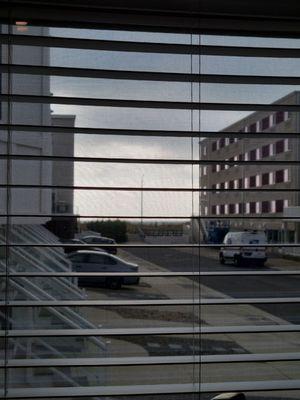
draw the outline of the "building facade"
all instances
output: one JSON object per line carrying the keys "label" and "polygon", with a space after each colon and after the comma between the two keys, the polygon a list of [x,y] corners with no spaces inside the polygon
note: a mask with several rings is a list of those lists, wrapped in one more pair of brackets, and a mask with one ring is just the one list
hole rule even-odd
{"label": "building facade", "polygon": [[[286,209],[300,205],[299,193],[285,191],[299,187],[299,168],[288,163],[299,159],[300,147],[298,138],[284,138],[284,134],[299,132],[299,117],[296,112],[276,111],[278,112],[256,112],[240,120],[224,129],[223,132],[247,132],[247,138],[229,138],[223,137],[214,139],[208,138],[200,142],[200,148],[201,160],[221,160],[220,164],[203,164],[200,168],[200,186],[203,190],[200,195],[200,203],[201,215],[206,217],[206,225],[213,224],[228,224],[232,230],[249,229],[258,229],[266,231],[269,241],[277,242],[285,240],[293,242],[298,234],[298,223],[292,222],[284,225],[283,218]],[[300,92],[294,92],[275,102],[279,104],[300,104]],[[249,134],[259,132],[277,132],[282,134],[282,138],[271,137],[251,138]],[[260,219],[258,223],[254,218],[246,219],[254,216],[266,216],[265,220]],[[235,165],[233,161],[245,161],[243,165]],[[255,164],[255,161],[266,161],[266,164]],[[281,163],[272,165],[272,161],[281,161]],[[241,191],[237,189],[246,189],[250,191]],[[219,222],[217,216],[222,217]],[[237,217],[244,217],[243,221]],[[210,188],[209,192],[204,190]],[[230,164],[225,163],[230,160]],[[213,219],[209,220],[210,215]]]}

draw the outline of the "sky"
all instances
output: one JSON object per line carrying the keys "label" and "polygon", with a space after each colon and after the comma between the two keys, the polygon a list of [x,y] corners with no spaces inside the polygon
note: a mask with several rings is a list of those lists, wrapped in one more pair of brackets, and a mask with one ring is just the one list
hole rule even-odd
{"label": "sky", "polygon": [[[300,60],[285,59],[226,57],[194,56],[162,54],[150,54],[115,52],[51,48],[50,65],[71,67],[190,73],[199,71],[199,61],[201,73],[222,74],[245,74],[295,76],[299,75]],[[76,126],[98,128],[156,129],[171,130],[198,130],[200,121],[200,130],[217,131],[247,115],[245,112],[202,111],[201,114],[184,110],[162,110],[52,105],[53,113],[76,114]],[[140,188],[142,184],[146,187],[198,187],[198,169],[187,165],[163,165],[75,163],[75,185],[116,186],[132,186]],[[51,77],[51,90],[54,95],[61,96],[172,101],[191,101],[191,92],[195,101],[199,101],[199,85],[195,84],[192,89],[190,83],[163,82],[147,82],[61,77]],[[192,149],[194,158],[198,157],[198,140],[167,138],[153,138],[89,135],[76,135],[75,144],[75,155],[90,157],[117,157],[140,158],[191,159]],[[75,211],[81,214],[114,215],[141,215],[140,192],[116,192],[82,191],[75,193]],[[200,88],[200,99],[204,102],[237,102],[270,103],[298,88],[287,86],[202,84]],[[194,194],[194,202],[191,193],[163,193],[153,192],[144,194],[144,215],[161,215],[188,216],[198,213],[198,196]],[[66,29],[53,29],[50,34],[59,36],[82,37],[93,39],[132,40],[173,43],[198,43],[198,36],[149,33],[116,32]],[[202,36],[200,44],[235,45],[281,47],[300,47],[300,41],[288,39],[237,38]]]}

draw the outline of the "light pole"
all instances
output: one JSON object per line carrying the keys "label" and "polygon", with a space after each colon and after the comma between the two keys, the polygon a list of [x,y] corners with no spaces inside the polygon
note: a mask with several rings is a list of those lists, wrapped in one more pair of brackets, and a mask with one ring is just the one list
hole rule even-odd
{"label": "light pole", "polygon": [[143,202],[144,198],[143,194],[144,182],[144,174],[142,174],[141,181],[141,194],[140,198],[141,202],[140,206],[141,212],[141,231],[143,227]]}

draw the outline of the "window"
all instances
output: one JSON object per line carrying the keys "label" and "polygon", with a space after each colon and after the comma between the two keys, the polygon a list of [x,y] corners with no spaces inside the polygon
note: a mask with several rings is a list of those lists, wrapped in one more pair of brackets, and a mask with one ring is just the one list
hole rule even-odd
{"label": "window", "polygon": [[269,213],[270,211],[270,202],[268,201],[262,201],[261,212],[264,213]]}
{"label": "window", "polygon": [[[133,1],[7,0],[1,2],[0,57],[1,61],[0,170],[0,278],[1,302],[0,310],[2,369],[0,393],[3,399],[24,398],[174,400],[211,399],[214,394],[239,390],[249,398],[300,398],[299,350],[299,262],[282,257],[299,245],[298,221],[288,221],[283,214],[295,211],[285,207],[300,207],[296,149],[299,133],[297,105],[299,93],[295,94],[300,56],[295,38],[300,38],[300,11],[297,2],[198,1]],[[80,238],[93,232],[118,241],[104,244],[108,251],[117,252],[117,256],[91,249],[95,244],[88,244],[85,251],[95,271],[102,259],[107,272],[79,273],[64,252],[65,245],[57,238]],[[267,235],[269,242],[256,249],[237,245],[233,239],[235,231],[246,235]],[[229,229],[235,249],[222,244],[223,234]],[[223,248],[235,256],[221,265]],[[270,255],[265,269],[261,267],[265,247]],[[247,265],[246,257],[261,258]],[[232,157],[237,166],[228,170]]]}
{"label": "window", "polygon": [[284,170],[279,170],[275,172],[275,183],[279,183],[284,182]]}
{"label": "window", "polygon": [[256,176],[251,176],[249,179],[249,186],[250,188],[255,187],[256,187]]}
{"label": "window", "polygon": [[284,202],[283,200],[276,200],[275,205],[275,212],[280,213],[282,213],[283,212]]}
{"label": "window", "polygon": [[262,185],[269,185],[270,183],[270,177],[269,173],[263,173],[262,176]]}
{"label": "window", "polygon": [[277,141],[275,144],[275,154],[278,154],[284,152],[284,140],[279,140],[281,141]]}
{"label": "window", "polygon": [[256,202],[250,202],[250,207],[249,205],[250,211],[251,215],[252,214],[256,213]]}
{"label": "window", "polygon": [[256,149],[252,150],[250,152],[250,161],[255,161],[256,159]]}
{"label": "window", "polygon": [[234,214],[235,212],[235,204],[229,204],[229,214]]}
{"label": "window", "polygon": [[262,148],[262,155],[263,159],[265,157],[269,157],[270,155],[270,146],[268,145],[264,145]]}
{"label": "window", "polygon": [[261,129],[264,130],[268,129],[270,126],[270,117],[268,116],[264,118],[263,118],[261,122]]}
{"label": "window", "polygon": [[284,121],[284,111],[278,111],[276,114],[275,119],[275,123],[278,124]]}

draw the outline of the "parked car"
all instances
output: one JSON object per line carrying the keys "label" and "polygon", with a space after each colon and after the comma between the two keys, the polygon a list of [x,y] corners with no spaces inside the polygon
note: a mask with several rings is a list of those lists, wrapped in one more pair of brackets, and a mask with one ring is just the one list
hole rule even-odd
{"label": "parked car", "polygon": [[[83,248],[79,246],[86,244],[82,241],[78,239],[60,239],[60,241],[64,250],[65,253],[71,253],[82,249]],[[68,244],[71,244],[75,246],[68,246]],[[79,245],[78,247],[75,245]]]}
{"label": "parked car", "polygon": [[112,254],[117,254],[117,248],[115,247],[108,247],[104,245],[107,244],[116,244],[116,241],[113,239],[105,237],[95,236],[85,236],[80,239],[85,243],[90,244],[102,244],[105,246],[101,246],[101,249],[103,249]]}
{"label": "parked car", "polygon": [[79,277],[79,286],[92,286],[100,284],[104,284],[108,287],[116,289],[121,287],[123,285],[135,285],[139,284],[139,277],[133,276],[127,276],[123,277],[117,276],[118,272],[138,272],[138,265],[126,261],[116,256],[103,252],[92,250],[82,250],[69,254],[68,257],[72,263],[73,267],[76,272],[114,272],[116,275],[108,277]]}
{"label": "parked car", "polygon": [[[248,263],[252,262],[254,264],[258,265],[263,266],[267,259],[266,248],[260,245],[266,245],[267,241],[265,233],[257,231],[250,231],[246,230],[241,232],[228,232],[224,238],[223,244],[232,245],[237,245],[237,247],[221,247],[219,254],[219,259],[221,264],[225,264],[225,262],[229,261],[234,263],[235,265],[240,266],[248,262]],[[247,245],[257,245],[261,247],[247,247]]]}

